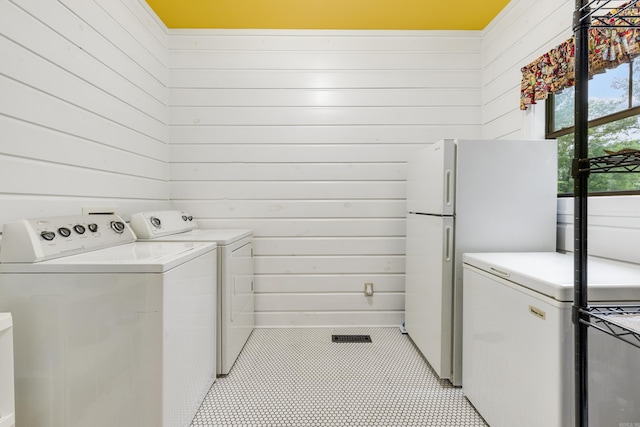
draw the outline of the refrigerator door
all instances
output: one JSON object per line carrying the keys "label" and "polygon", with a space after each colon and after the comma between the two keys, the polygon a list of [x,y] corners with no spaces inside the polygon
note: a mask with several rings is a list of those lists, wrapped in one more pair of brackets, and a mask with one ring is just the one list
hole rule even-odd
{"label": "refrigerator door", "polygon": [[454,249],[453,244],[453,229],[454,221],[452,217],[412,214],[407,214],[406,274],[405,295],[405,326],[408,334],[439,376],[447,379],[451,377],[452,315]]}
{"label": "refrigerator door", "polygon": [[408,162],[407,179],[407,212],[441,215],[453,215],[454,211],[455,167],[455,157],[456,143],[451,139],[437,142],[413,154]]}
{"label": "refrigerator door", "polygon": [[453,385],[460,385],[462,380],[462,290],[462,254],[472,252],[552,252],[556,251],[557,191],[557,144],[555,140],[457,140],[456,155],[457,164],[456,177],[456,228],[455,245],[457,261],[454,276],[454,310]]}

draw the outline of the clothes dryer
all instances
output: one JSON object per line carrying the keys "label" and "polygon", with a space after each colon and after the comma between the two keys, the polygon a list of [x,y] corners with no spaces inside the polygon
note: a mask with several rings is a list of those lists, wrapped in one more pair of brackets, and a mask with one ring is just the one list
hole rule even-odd
{"label": "clothes dryer", "polygon": [[182,427],[189,425],[215,378],[216,243],[173,242],[159,243],[135,242],[135,236],[122,219],[114,215],[96,215],[44,218],[5,224],[0,249],[0,312],[12,312],[14,337],[16,425],[37,427],[160,427]]}
{"label": "clothes dryer", "polygon": [[254,298],[253,231],[245,229],[202,229],[188,212],[173,210],[134,213],[131,217],[130,224],[139,241],[214,242],[218,245],[217,257],[218,273],[217,299],[218,303],[217,314],[217,375],[228,374],[251,333],[255,325]]}

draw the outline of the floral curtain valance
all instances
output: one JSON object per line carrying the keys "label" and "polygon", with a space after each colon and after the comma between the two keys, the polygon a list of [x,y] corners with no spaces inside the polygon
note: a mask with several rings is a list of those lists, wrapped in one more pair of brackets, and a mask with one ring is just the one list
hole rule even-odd
{"label": "floral curtain valance", "polygon": [[[575,41],[573,37],[556,48],[541,56],[528,65],[522,68],[520,109],[525,110],[530,105],[547,98],[549,93],[555,93],[574,85],[575,45]],[[621,63],[628,62],[634,57],[640,55],[640,29],[634,28],[590,28],[589,35],[589,76],[604,72],[608,69],[617,67]],[[622,14],[637,17],[640,13],[640,8],[634,7],[625,10]],[[611,14],[615,16],[616,10]]]}

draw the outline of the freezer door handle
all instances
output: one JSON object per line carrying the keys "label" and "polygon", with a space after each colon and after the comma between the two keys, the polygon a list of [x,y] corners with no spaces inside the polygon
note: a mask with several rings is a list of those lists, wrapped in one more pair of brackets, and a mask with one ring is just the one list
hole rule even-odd
{"label": "freezer door handle", "polygon": [[452,174],[451,170],[447,170],[445,173],[445,205],[450,206],[452,202],[452,184],[451,180]]}
{"label": "freezer door handle", "polygon": [[447,262],[451,261],[452,257],[451,248],[452,250],[452,227],[446,225],[445,230],[445,246],[444,257]]}
{"label": "freezer door handle", "polygon": [[494,273],[501,276],[509,278],[510,276],[509,272],[503,271],[494,267],[490,267],[490,270]]}

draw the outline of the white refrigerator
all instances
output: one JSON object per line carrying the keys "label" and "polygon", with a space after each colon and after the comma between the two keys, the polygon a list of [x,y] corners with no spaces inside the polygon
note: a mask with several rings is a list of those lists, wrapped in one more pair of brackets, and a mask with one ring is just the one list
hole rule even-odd
{"label": "white refrigerator", "polygon": [[405,290],[405,326],[409,336],[439,376],[457,386],[462,384],[462,254],[468,252],[543,252],[556,250],[557,147],[556,140],[460,140],[446,139],[430,145],[412,155],[408,162],[407,181],[406,275]]}

